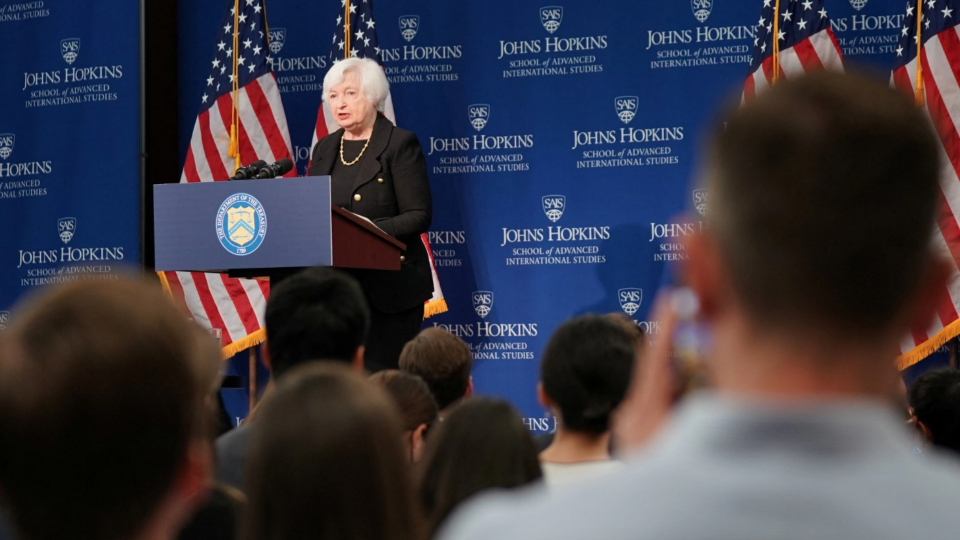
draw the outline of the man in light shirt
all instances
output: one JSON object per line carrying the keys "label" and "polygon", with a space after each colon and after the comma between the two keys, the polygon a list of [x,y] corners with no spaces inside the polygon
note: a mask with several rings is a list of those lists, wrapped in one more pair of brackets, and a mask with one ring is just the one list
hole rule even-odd
{"label": "man in light shirt", "polygon": [[[669,302],[659,302],[655,315],[663,329],[638,372],[616,425],[616,441],[640,450],[620,473],[568,491],[533,491],[517,496],[489,497],[454,517],[442,537],[446,540],[579,539],[854,539],[953,538],[960,529],[960,514],[953,509],[960,496],[960,465],[942,455],[915,456],[907,426],[889,404],[889,390],[898,376],[894,363],[901,337],[917,326],[928,327],[947,283],[948,267],[934,252],[931,242],[938,192],[939,151],[928,121],[910,100],[881,84],[854,77],[825,73],[783,82],[729,115],[714,135],[704,181],[712,200],[703,232],[689,239],[683,279],[698,300],[699,311],[685,310],[683,321]],[[712,335],[707,363],[713,390],[686,397],[676,410],[670,405],[675,386],[670,345],[675,329],[703,324]]]}

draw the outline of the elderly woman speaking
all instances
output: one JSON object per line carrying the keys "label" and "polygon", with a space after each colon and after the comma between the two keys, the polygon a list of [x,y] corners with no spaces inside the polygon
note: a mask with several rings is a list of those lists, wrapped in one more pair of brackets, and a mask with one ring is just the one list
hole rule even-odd
{"label": "elderly woman speaking", "polygon": [[417,334],[422,323],[424,302],[432,296],[433,286],[428,256],[420,236],[431,224],[431,195],[424,156],[417,138],[413,133],[396,127],[381,114],[388,91],[388,84],[382,68],[371,59],[348,58],[332,65],[323,81],[323,98],[341,128],[320,140],[313,150],[308,176],[331,175],[332,203],[369,219],[385,232],[407,245],[407,251],[401,256],[401,271],[351,270],[363,287],[371,312],[371,327],[366,347],[365,365],[371,372],[397,367],[402,346]]}

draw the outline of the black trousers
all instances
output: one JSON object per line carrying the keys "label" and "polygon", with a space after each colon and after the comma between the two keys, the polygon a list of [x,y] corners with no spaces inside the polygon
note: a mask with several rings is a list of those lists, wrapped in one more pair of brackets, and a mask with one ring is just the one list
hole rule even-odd
{"label": "black trousers", "polygon": [[418,334],[422,325],[424,308],[422,303],[413,308],[395,313],[384,313],[371,305],[371,326],[365,349],[365,368],[371,373],[387,369],[397,369],[400,354],[405,344]]}

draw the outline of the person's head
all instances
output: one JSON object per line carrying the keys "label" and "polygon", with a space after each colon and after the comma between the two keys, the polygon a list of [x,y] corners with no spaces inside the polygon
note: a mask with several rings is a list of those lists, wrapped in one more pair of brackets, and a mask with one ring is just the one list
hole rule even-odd
{"label": "person's head", "polygon": [[427,434],[438,418],[438,407],[425,382],[418,376],[397,370],[385,370],[376,373],[370,377],[370,381],[384,389],[394,402],[400,415],[401,425],[406,454],[411,462],[418,462],[422,455],[425,439]]}
{"label": "person's head", "polygon": [[304,270],[282,281],[272,289],[266,308],[265,319],[267,331],[268,359],[274,376],[278,377],[293,367],[307,361],[330,360],[352,363],[358,369],[362,366],[364,345],[370,325],[370,313],[359,284],[352,277],[331,268],[317,267]]}
{"label": "person's head", "polygon": [[401,370],[421,377],[430,389],[440,409],[444,410],[472,394],[472,357],[469,347],[463,340],[447,331],[437,327],[425,329],[404,346],[399,359],[399,366]]}
{"label": "person's head", "polygon": [[467,401],[453,410],[428,441],[426,454],[421,465],[419,488],[421,501],[430,531],[434,532],[444,519],[463,501],[483,491],[494,488],[513,488],[525,485],[540,479],[542,475],[535,445],[521,418],[511,405],[499,399],[477,398]]}
{"label": "person's head", "polygon": [[353,57],[333,63],[323,80],[323,100],[328,104],[338,124],[349,132],[359,127],[371,127],[378,111],[383,110],[389,91],[389,84],[382,67],[372,59]]}
{"label": "person's head", "polygon": [[205,493],[211,451],[205,425],[205,401],[217,377],[220,364],[219,351],[211,338],[189,323],[155,285],[123,280],[116,282],[83,281],[45,289],[16,307],[17,318],[0,337],[0,460],[0,499],[10,512],[19,537],[28,540],[126,540],[175,534]]}
{"label": "person's head", "polygon": [[930,240],[934,225],[939,164],[938,143],[927,120],[911,100],[881,82],[850,75],[820,73],[781,82],[731,114],[713,136],[705,187],[710,190],[711,208],[702,233],[689,239],[685,279],[700,297],[701,313],[713,323],[736,320],[756,339],[771,339],[802,348],[814,344],[842,345],[853,350],[863,344],[895,353],[900,337],[915,323],[926,327],[944,285],[945,265],[935,258]]}
{"label": "person's head", "polygon": [[615,312],[602,315],[604,319],[613,323],[623,330],[630,338],[635,348],[638,352],[642,351],[646,344],[647,338],[645,331],[633,319],[622,312]]}
{"label": "person's head", "polygon": [[960,453],[960,371],[955,368],[941,368],[926,372],[916,379],[909,390],[909,403],[917,422],[917,427],[926,439],[936,446]]}
{"label": "person's head", "polygon": [[554,411],[559,419],[558,429],[597,435],[607,433],[611,415],[623,400],[631,377],[636,355],[635,337],[618,324],[603,316],[587,315],[571,319],[561,325],[550,338],[542,356],[539,393],[542,404]]}
{"label": "person's head", "polygon": [[249,503],[246,512],[247,540],[297,540],[305,538],[349,538],[355,540],[397,539],[412,540],[418,538],[419,528],[408,475],[408,467],[401,450],[399,422],[393,405],[382,391],[345,366],[319,363],[300,366],[280,380],[272,397],[263,405],[258,422],[252,425],[246,478]]}

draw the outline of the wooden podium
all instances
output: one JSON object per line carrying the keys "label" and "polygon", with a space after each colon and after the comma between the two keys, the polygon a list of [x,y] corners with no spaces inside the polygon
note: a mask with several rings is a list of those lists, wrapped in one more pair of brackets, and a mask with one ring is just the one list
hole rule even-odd
{"label": "wooden podium", "polygon": [[326,266],[400,271],[402,251],[407,247],[366,219],[330,204],[330,177],[316,177],[220,182],[167,184],[154,186],[155,264],[157,271],[183,271],[226,272],[233,277],[282,277],[305,267]]}

